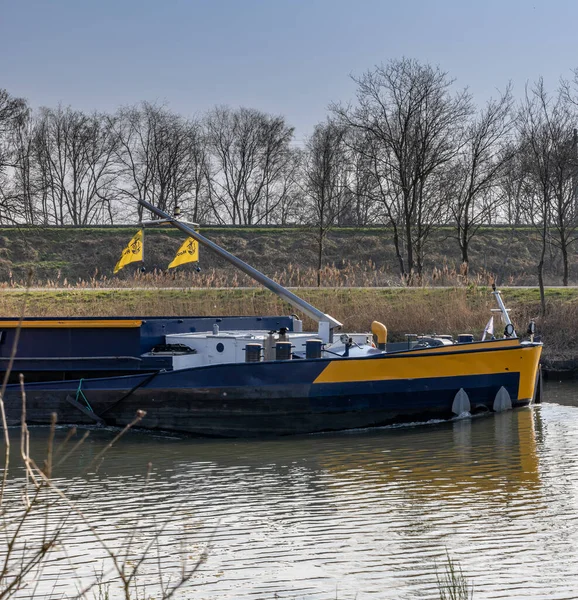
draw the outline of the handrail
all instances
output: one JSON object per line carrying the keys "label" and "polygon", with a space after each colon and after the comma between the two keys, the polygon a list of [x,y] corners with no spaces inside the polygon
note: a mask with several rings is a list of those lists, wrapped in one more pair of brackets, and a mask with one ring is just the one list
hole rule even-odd
{"label": "handrail", "polygon": [[509,309],[506,308],[501,295],[500,291],[496,289],[494,284],[492,293],[495,298],[499,308],[497,309],[491,309],[501,313],[504,323],[511,326],[512,332],[508,337],[517,338],[517,335],[513,324],[509,316]]}

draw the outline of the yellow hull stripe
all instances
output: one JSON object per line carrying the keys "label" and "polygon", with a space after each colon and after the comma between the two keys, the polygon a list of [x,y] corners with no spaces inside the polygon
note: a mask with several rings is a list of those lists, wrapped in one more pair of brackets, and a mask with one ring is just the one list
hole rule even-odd
{"label": "yellow hull stripe", "polygon": [[454,351],[444,354],[419,351],[406,356],[387,355],[382,358],[335,360],[328,364],[315,380],[314,384],[424,379],[446,377],[457,377],[475,375],[490,375],[506,373],[520,373],[519,399],[532,399],[542,346],[520,347],[516,349],[491,350],[487,352],[468,352],[462,345],[462,351]]}
{"label": "yellow hull stripe", "polygon": [[[90,320],[38,320],[30,321],[24,320],[21,325],[23,329],[34,328],[49,328],[51,329],[66,328],[137,328],[141,326],[142,320]],[[19,328],[19,320],[12,320],[10,321],[0,321],[0,328]]]}

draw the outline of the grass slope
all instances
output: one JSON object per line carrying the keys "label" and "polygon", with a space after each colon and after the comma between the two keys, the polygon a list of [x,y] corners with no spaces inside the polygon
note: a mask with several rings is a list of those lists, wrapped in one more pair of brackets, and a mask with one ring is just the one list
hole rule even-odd
{"label": "grass slope", "polygon": [[[122,250],[136,231],[136,227],[67,228],[14,227],[0,229],[0,282],[16,283],[25,280],[31,268],[35,282],[57,281],[61,283],[109,279]],[[295,285],[314,285],[317,249],[313,230],[302,228],[264,228],[221,227],[202,229],[202,233],[268,275],[280,279],[291,276],[286,282]],[[354,285],[385,286],[399,284],[398,267],[390,230],[383,228],[338,228],[330,232],[326,241],[324,260],[329,267],[324,275],[325,285]],[[537,234],[529,227],[516,228],[498,227],[482,229],[471,245],[471,272],[481,275],[479,281],[488,281],[488,273],[497,275],[501,283],[536,284]],[[425,264],[427,279],[435,283],[454,283],[462,259],[451,229],[441,227],[434,232]],[[165,271],[184,237],[178,230],[168,229],[145,230],[145,264],[147,271]],[[214,273],[213,279],[224,278],[226,286],[234,276],[229,265],[211,252],[201,249],[201,263],[204,273]],[[561,258],[555,247],[551,244],[546,263],[547,284],[561,284]],[[139,265],[130,265],[113,278],[122,281],[133,276]],[[192,277],[193,285],[207,285],[206,279],[199,280],[190,265],[178,270]],[[571,269],[572,282],[578,282],[578,260],[573,255]]]}

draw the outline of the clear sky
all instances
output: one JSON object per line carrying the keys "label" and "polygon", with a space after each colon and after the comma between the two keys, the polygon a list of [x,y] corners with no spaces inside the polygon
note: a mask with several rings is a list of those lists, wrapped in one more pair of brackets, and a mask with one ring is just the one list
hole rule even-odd
{"label": "clear sky", "polygon": [[516,96],[522,96],[525,83],[543,75],[550,88],[555,87],[560,76],[571,77],[571,70],[578,67],[578,0],[355,0],[0,0],[0,86],[14,95],[27,98],[33,106],[54,106],[60,103],[80,109],[114,111],[118,106],[146,100],[167,103],[170,108],[187,116],[199,115],[216,104],[253,107],[284,116],[297,130],[297,139],[309,135],[315,123],[324,120],[329,102],[350,100],[355,93],[350,74],[358,75],[377,64],[403,56],[438,65],[456,79],[459,86],[468,86],[481,103],[512,80]]}

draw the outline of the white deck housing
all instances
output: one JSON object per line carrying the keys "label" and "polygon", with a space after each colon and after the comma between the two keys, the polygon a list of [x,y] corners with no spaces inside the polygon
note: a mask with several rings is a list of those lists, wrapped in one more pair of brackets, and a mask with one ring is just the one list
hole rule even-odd
{"label": "white deck housing", "polygon": [[[216,364],[245,362],[245,349],[248,343],[257,343],[263,347],[262,360],[275,360],[275,342],[280,341],[278,335],[265,330],[254,330],[252,331],[241,331],[203,332],[170,334],[165,336],[165,341],[167,345],[181,344],[191,349],[192,353],[172,351],[153,353],[147,353],[148,356],[165,354],[172,357],[172,365],[175,370],[179,369]],[[292,345],[292,354],[300,358],[305,358],[307,340],[319,339],[317,333],[305,332],[289,332],[282,341],[289,341]],[[359,356],[366,355],[369,350],[376,351],[371,346],[371,334],[348,334],[355,344],[350,349],[350,356]],[[322,356],[327,357],[341,356],[345,351],[345,344],[338,340],[331,344],[325,344]]]}

